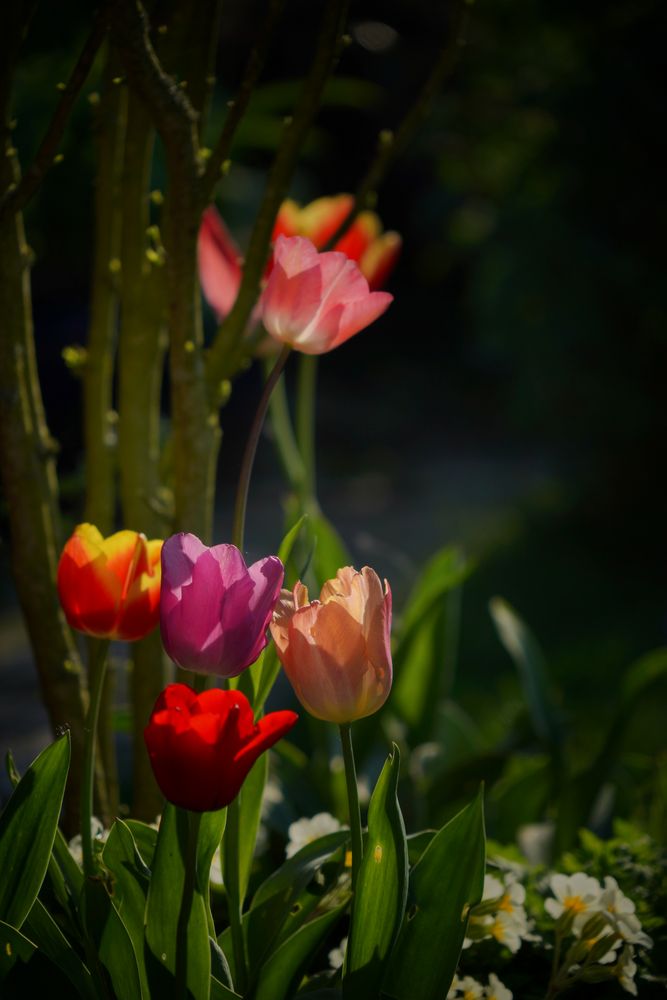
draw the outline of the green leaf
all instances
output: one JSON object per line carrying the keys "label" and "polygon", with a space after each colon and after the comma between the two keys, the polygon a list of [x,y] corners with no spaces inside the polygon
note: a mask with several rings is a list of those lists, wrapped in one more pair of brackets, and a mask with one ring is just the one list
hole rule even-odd
{"label": "green leaf", "polygon": [[145,944],[144,939],[144,928],[146,905],[150,876],[150,872],[145,865],[129,828],[122,820],[116,820],[105,843],[102,856],[103,862],[113,876],[113,892],[111,898],[113,904],[124,924],[132,943],[142,989],[142,995],[149,997],[149,992],[144,957]]}
{"label": "green leaf", "polygon": [[84,884],[84,888],[82,900],[84,925],[101,963],[109,974],[116,1000],[136,1000],[147,997],[142,991],[137,962],[131,938],[120,916],[114,907],[103,883],[92,879],[87,879]]}
{"label": "green leaf", "polygon": [[242,1000],[239,994],[238,994],[226,986],[214,977],[211,978],[210,1000]]}
{"label": "green leaf", "polygon": [[293,995],[307,967],[329,931],[337,921],[347,905],[347,899],[342,905],[308,922],[281,944],[262,966],[254,995],[254,1000],[285,1000]]}
{"label": "green leaf", "polygon": [[425,830],[407,836],[408,861],[411,868],[418,862],[438,831],[432,830]]}
{"label": "green leaf", "polygon": [[262,714],[265,703],[272,689],[281,667],[281,664],[276,651],[275,646],[272,642],[266,647],[257,663],[259,664],[256,676],[255,695],[253,705],[256,720]]}
{"label": "green leaf", "polygon": [[322,837],[306,845],[268,878],[259,888],[254,896],[250,910],[244,917],[244,925],[246,929],[250,969],[258,969],[270,952],[293,905],[299,897],[302,891],[329,857],[349,840],[349,830],[340,830]]}
{"label": "green leaf", "polygon": [[17,929],[0,920],[0,983],[5,978],[18,959],[26,963],[35,951],[36,945]]}
{"label": "green leaf", "polygon": [[225,829],[227,818],[227,808],[202,814],[199,829],[197,853],[197,886],[196,890],[202,898],[206,912],[209,929],[209,934],[214,934],[214,924],[210,904],[210,874],[213,858],[220,845]]}
{"label": "green leaf", "polygon": [[489,604],[489,610],[501,642],[514,662],[519,675],[535,732],[545,745],[558,755],[562,752],[563,736],[560,714],[552,696],[546,663],[541,649],[535,637],[510,604],[500,597],[494,597]]}
{"label": "green leaf", "polygon": [[0,920],[19,928],[33,905],[45,876],[52,850],[61,808],[70,759],[70,740],[67,732],[43,751],[30,766],[14,790],[0,818]]}
{"label": "green leaf", "polygon": [[240,844],[239,857],[240,872],[239,876],[241,901],[245,900],[251,870],[258,830],[260,825],[263,793],[268,774],[268,767],[269,755],[265,752],[257,759],[244,783],[240,793],[240,828],[243,833]]}
{"label": "green leaf", "polygon": [[472,569],[472,564],[466,562],[458,549],[449,547],[440,551],[428,564],[414,588],[399,626],[398,639],[394,653],[395,682],[390,705],[410,727],[412,743],[432,739],[438,705],[450,692],[455,674],[461,599],[460,586]]}
{"label": "green leaf", "polygon": [[40,900],[36,899],[24,923],[24,927],[41,952],[64,972],[76,992],[76,996],[89,1000],[97,1000],[90,972],[62,932],[60,928]]}
{"label": "green leaf", "polygon": [[371,798],[368,813],[368,833],[356,891],[352,904],[351,923],[343,977],[343,996],[347,999],[358,998],[362,1000],[378,994],[384,969],[402,922],[406,903],[408,879],[408,856],[405,829],[397,795],[400,761],[400,753],[395,743],[392,752],[385,763]]}
{"label": "green leaf", "polygon": [[137,848],[145,865],[151,870],[153,865],[158,833],[157,829],[141,821],[132,819],[127,819],[126,824],[132,835]]}
{"label": "green leaf", "polygon": [[288,531],[284,537],[279,548],[278,557],[284,565],[287,565],[299,536],[307,524],[308,518],[308,514],[303,514]]}
{"label": "green leaf", "polygon": [[320,586],[327,580],[335,577],[338,569],[351,563],[351,559],[346,547],[340,536],[330,521],[320,512],[311,515],[310,526],[316,540],[316,544],[312,561],[312,567],[317,582]]}
{"label": "green leaf", "polygon": [[437,833],[410,874],[407,908],[400,933],[387,968],[382,987],[383,993],[398,1000],[432,1000],[437,996],[445,996],[455,973],[465,934],[469,909],[482,899],[485,864],[485,845],[482,789],[477,798]]}
{"label": "green leaf", "polygon": [[[146,914],[147,972],[152,996],[170,996],[173,992],[176,967],[178,925],[185,878],[185,865],[188,837],[188,813],[167,803],[162,814],[149,889]],[[209,995],[211,972],[207,909],[201,892],[195,887],[187,928],[187,991],[194,1000],[206,1000]]]}

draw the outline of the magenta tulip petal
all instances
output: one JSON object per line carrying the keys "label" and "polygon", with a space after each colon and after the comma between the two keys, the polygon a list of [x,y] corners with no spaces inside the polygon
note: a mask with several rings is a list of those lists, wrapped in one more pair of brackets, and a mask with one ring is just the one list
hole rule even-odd
{"label": "magenta tulip petal", "polygon": [[237,675],[255,660],[267,642],[266,631],[283,581],[284,569],[277,557],[268,557],[248,568],[239,550],[233,545],[224,544],[208,548],[192,535],[176,535],[166,543],[161,598],[161,622],[163,643],[170,657],[183,668],[228,677]]}

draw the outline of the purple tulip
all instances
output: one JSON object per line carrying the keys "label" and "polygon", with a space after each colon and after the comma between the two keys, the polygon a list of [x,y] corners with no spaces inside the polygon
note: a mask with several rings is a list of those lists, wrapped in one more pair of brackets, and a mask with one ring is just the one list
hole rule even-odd
{"label": "purple tulip", "polygon": [[267,643],[266,631],[283,582],[284,568],[278,557],[269,556],[247,567],[239,549],[228,543],[207,548],[194,534],[180,533],[168,538],[162,549],[162,582],[160,602],[161,639],[168,654],[182,668],[201,673],[229,677],[236,676],[255,661]]}

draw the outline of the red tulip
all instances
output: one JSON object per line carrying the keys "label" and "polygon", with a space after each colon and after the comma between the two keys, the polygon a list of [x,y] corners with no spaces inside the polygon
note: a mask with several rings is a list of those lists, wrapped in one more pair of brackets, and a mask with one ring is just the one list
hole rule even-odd
{"label": "red tulip", "polygon": [[247,775],[257,758],[287,733],[299,718],[292,710],[269,713],[254,724],[252,709],[245,695],[237,690],[210,689],[198,694],[185,684],[170,684],[159,696],[143,734],[156,780],[166,799],[177,806],[197,812],[214,811],[227,806],[238,794]]}
{"label": "red tulip", "polygon": [[275,339],[307,354],[321,354],[334,349],[375,320],[387,309],[394,297],[384,292],[372,292],[357,265],[342,253],[334,252],[319,253],[308,239],[301,237],[288,238],[279,236],[274,247],[274,266],[259,304],[262,321],[268,333]]}
{"label": "red tulip", "polygon": [[160,562],[161,540],[147,541],[144,535],[134,531],[124,530],[104,538],[95,526],[85,523],[77,526],[64,548],[57,568],[57,585],[60,601],[69,624],[77,630],[96,637],[130,641],[140,639],[154,629],[158,622],[161,578]]}

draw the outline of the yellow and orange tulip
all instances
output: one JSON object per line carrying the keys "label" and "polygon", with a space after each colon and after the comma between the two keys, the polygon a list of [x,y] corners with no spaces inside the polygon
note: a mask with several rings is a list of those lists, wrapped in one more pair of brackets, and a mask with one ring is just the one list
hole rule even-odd
{"label": "yellow and orange tulip", "polygon": [[161,572],[160,562],[161,540],[148,541],[143,534],[125,529],[105,538],[93,524],[84,523],[77,526],[63,549],[57,571],[58,594],[68,622],[76,630],[96,637],[131,641],[140,639],[155,628],[159,619]]}

